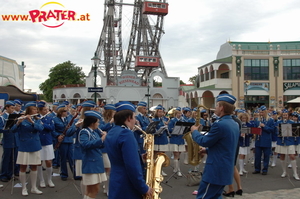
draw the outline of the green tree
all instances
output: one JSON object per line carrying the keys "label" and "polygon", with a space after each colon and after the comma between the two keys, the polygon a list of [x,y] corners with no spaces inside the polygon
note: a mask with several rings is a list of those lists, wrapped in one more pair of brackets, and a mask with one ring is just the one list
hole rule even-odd
{"label": "green tree", "polygon": [[43,92],[44,98],[47,101],[52,101],[53,97],[53,87],[71,84],[83,84],[84,82],[85,75],[82,71],[82,67],[75,66],[75,64],[70,61],[66,61],[66,62],[61,63],[50,69],[49,74],[49,78],[39,85],[40,90]]}
{"label": "green tree", "polygon": [[198,75],[195,75],[189,78],[189,82],[192,82],[190,83],[195,84],[195,81]]}
{"label": "green tree", "polygon": [[185,85],[186,83],[181,80],[180,81],[180,85]]}

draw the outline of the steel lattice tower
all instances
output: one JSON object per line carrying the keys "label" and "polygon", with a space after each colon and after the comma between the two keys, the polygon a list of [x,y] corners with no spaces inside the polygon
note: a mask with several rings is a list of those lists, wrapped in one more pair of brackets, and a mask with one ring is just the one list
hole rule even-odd
{"label": "steel lattice tower", "polygon": [[[116,85],[118,76],[120,75],[123,70],[131,70],[137,72],[143,83],[146,83],[149,75],[154,69],[160,69],[167,77],[167,75],[161,55],[159,51],[159,46],[162,35],[164,33],[163,26],[164,15],[153,15],[143,14],[142,10],[145,0],[132,0],[134,3],[126,3],[121,0],[105,0],[104,7],[104,21],[102,30],[96,51],[95,56],[100,59],[100,64],[97,66],[100,70],[105,72],[107,79],[107,85]],[[122,10],[123,6],[129,6],[133,7],[133,11],[131,28],[127,50],[122,47],[128,44],[123,45],[122,32],[123,29],[122,24]],[[159,58],[159,66],[155,68],[151,67],[136,67],[135,62],[136,56],[151,56]],[[159,2],[166,3],[166,0],[157,0],[152,3]]]}

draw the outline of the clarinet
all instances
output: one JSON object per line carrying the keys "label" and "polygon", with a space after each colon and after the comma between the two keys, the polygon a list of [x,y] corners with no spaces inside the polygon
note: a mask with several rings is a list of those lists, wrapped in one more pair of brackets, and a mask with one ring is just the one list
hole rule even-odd
{"label": "clarinet", "polygon": [[[80,111],[81,113],[82,106],[81,106],[78,111],[72,118],[71,120],[66,127],[61,135],[63,135],[63,138],[66,136],[67,130],[71,127],[73,123],[75,118],[77,118],[77,117],[79,113]],[[55,146],[54,149],[55,150],[57,150],[60,146],[62,142],[63,141],[58,141]]]}

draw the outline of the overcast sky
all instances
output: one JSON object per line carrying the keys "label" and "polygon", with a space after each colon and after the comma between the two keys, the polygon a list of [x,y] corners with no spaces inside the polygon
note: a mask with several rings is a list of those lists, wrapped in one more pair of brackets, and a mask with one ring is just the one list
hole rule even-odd
{"label": "overcast sky", "polygon": [[[299,0],[244,0],[240,1],[234,0],[169,0],[169,14],[165,17],[164,26],[165,33],[161,39],[160,50],[168,75],[172,77],[178,77],[187,83],[189,78],[197,73],[198,67],[216,59],[216,56],[221,45],[229,40],[234,41],[264,42],[273,41],[300,41],[299,26],[300,5]],[[4,21],[0,17],[0,55],[16,60],[20,65],[23,60],[26,64],[25,73],[25,88],[40,93],[38,86],[47,79],[51,67],[68,60],[83,68],[83,72],[87,75],[91,68],[91,61],[98,43],[103,24],[104,0],[61,0],[56,2],[61,3],[68,10],[72,10],[79,14],[90,14],[90,21],[82,22],[65,22],[60,28],[47,28],[40,23]],[[40,9],[42,5],[51,1],[43,0],[11,0],[0,2],[0,14],[28,14],[30,10]],[[123,0],[123,2],[134,2],[134,0]],[[125,18],[130,18],[129,13]]]}

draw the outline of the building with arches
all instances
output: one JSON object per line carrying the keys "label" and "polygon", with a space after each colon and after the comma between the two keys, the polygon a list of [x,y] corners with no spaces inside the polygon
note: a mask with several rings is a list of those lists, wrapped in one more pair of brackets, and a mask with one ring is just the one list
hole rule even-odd
{"label": "building with arches", "polygon": [[222,44],[215,60],[199,67],[195,85],[186,87],[181,87],[181,93],[192,108],[198,104],[202,104],[212,109],[215,105],[216,97],[222,91],[226,91],[237,98],[236,107],[240,108],[251,109],[264,105],[280,109],[284,107],[287,101],[300,96],[300,41],[290,42],[228,42]]}
{"label": "building with arches", "polygon": [[88,92],[88,87],[94,87],[94,71],[91,70],[86,79],[86,84],[68,85],[53,88],[53,101],[61,102],[67,100],[73,104],[77,104],[81,102],[86,99],[93,100],[96,93],[97,97],[97,104],[101,105],[103,103],[113,104],[122,101],[129,101],[136,105],[140,101],[149,102],[149,107],[156,106],[160,104],[166,108],[178,106],[178,96],[179,81],[180,81],[178,77],[166,77],[162,72],[158,70],[154,70],[149,76],[148,81],[148,85],[144,85],[137,76],[136,72],[132,71],[123,71],[121,75],[118,78],[118,85],[107,85],[107,78],[103,72],[97,69],[97,87],[102,87],[104,92]]}

